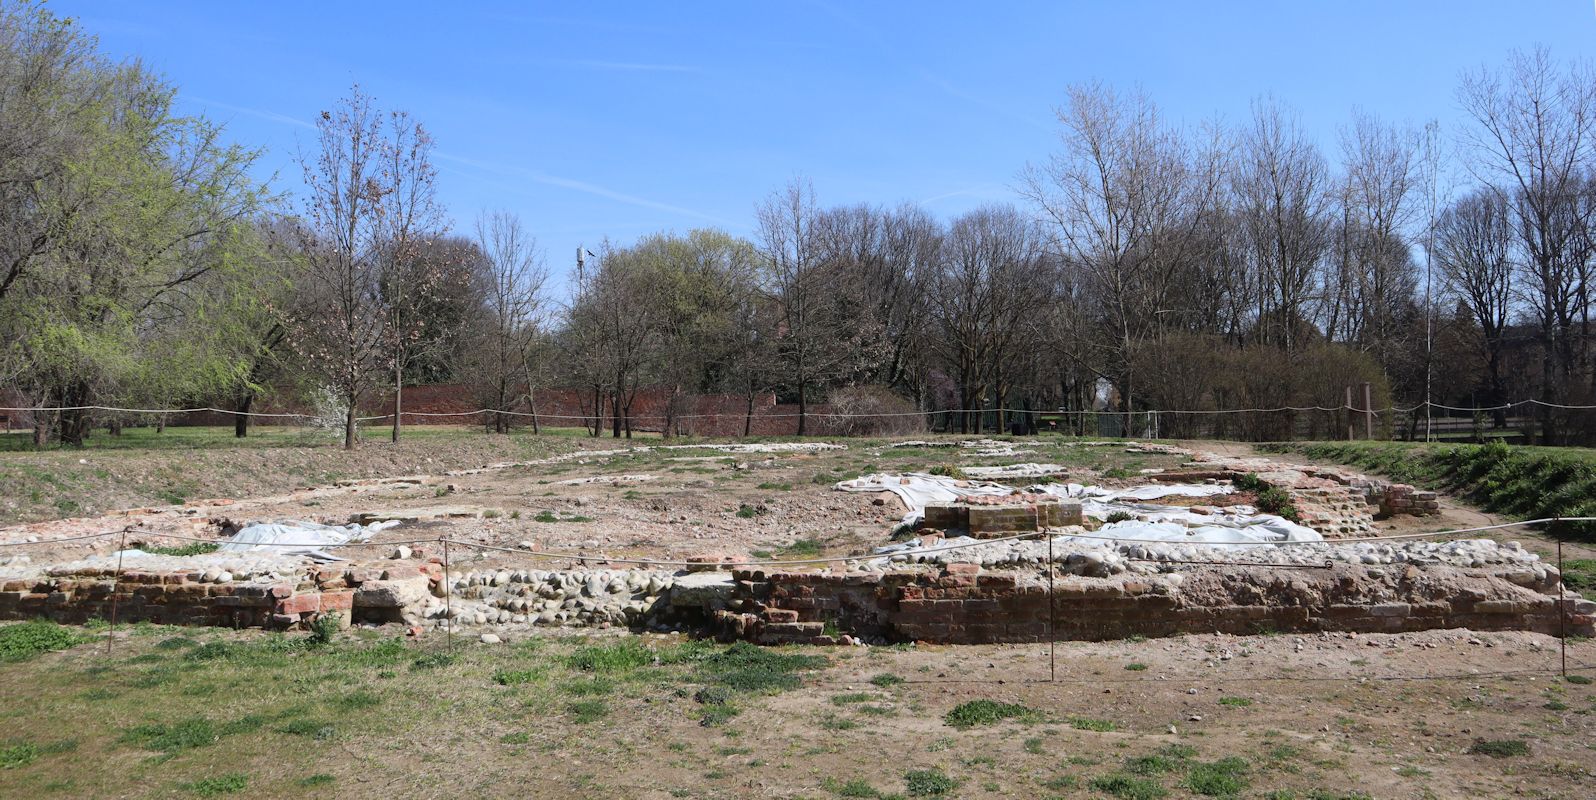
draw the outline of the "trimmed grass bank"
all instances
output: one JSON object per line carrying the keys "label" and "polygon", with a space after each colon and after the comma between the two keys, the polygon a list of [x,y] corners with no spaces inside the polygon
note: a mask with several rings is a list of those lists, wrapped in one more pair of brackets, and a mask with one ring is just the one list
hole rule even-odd
{"label": "trimmed grass bank", "polygon": [[[1318,443],[1282,443],[1260,446],[1266,452],[1303,454],[1311,458],[1347,464],[1403,482],[1456,495],[1489,511],[1526,519],[1561,517],[1596,516],[1596,452],[1589,449],[1512,446],[1499,443],[1480,445],[1458,445],[1394,442],[1326,442]],[[1596,541],[1596,523],[1560,523],[1547,526],[1547,533],[1557,538],[1587,542]]]}

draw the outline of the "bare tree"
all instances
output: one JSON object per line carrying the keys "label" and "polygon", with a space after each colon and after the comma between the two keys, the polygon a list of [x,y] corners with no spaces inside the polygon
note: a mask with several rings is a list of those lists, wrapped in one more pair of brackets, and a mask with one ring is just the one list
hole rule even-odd
{"label": "bare tree", "polygon": [[302,276],[299,299],[292,311],[295,345],[310,370],[338,396],[344,417],[344,448],[356,447],[359,404],[382,373],[392,366],[387,311],[383,291],[382,249],[386,243],[385,206],[393,187],[385,175],[388,146],[383,134],[384,117],[370,97],[356,87],[349,96],[317,119],[319,152],[313,157],[301,156],[307,190],[307,265]]}
{"label": "bare tree", "polygon": [[381,151],[382,166],[377,177],[382,183],[383,201],[378,220],[380,227],[379,264],[393,369],[392,441],[398,442],[402,424],[404,372],[418,342],[425,341],[427,318],[409,312],[443,287],[439,285],[455,272],[422,255],[425,245],[445,233],[447,225],[436,197],[436,170],[430,161],[434,143],[426,128],[404,111],[389,111]]}
{"label": "bare tree", "polygon": [[1256,101],[1251,125],[1241,134],[1233,183],[1236,206],[1246,243],[1246,254],[1258,280],[1258,325],[1261,339],[1291,352],[1311,319],[1315,297],[1314,279],[1328,244],[1329,175],[1323,156],[1301,131],[1297,118],[1271,99]]}
{"label": "bare tree", "polygon": [[[1473,124],[1465,129],[1461,141],[1473,156],[1465,163],[1482,184],[1501,195],[1505,207],[1513,212],[1523,268],[1522,289],[1541,332],[1543,389],[1553,401],[1565,398],[1576,364],[1576,349],[1572,334],[1576,318],[1586,314],[1577,304],[1587,293],[1580,280],[1584,272],[1585,234],[1596,206],[1581,201],[1596,146],[1596,76],[1587,64],[1558,65],[1544,48],[1513,53],[1501,74],[1483,68],[1464,76],[1458,99]],[[1545,409],[1548,438],[1556,439],[1555,420],[1551,409]]]}
{"label": "bare tree", "polygon": [[1435,260],[1446,277],[1448,290],[1463,304],[1480,330],[1485,353],[1489,404],[1499,404],[1507,400],[1502,363],[1506,335],[1513,308],[1515,266],[1512,260],[1516,221],[1515,214],[1501,193],[1493,190],[1480,190],[1461,198],[1438,217],[1435,235]]}
{"label": "bare tree", "polygon": [[1022,193],[1043,212],[1064,269],[1076,274],[1098,310],[1093,336],[1079,339],[1071,355],[1115,384],[1123,410],[1132,410],[1138,393],[1137,357],[1160,321],[1156,312],[1165,309],[1175,272],[1188,256],[1218,191],[1218,149],[1211,147],[1200,157],[1193,155],[1181,135],[1164,124],[1154,103],[1143,94],[1121,95],[1100,85],[1071,86],[1068,103],[1056,112],[1061,125],[1062,150],[1043,165],[1031,165],[1023,175]]}
{"label": "bare tree", "polygon": [[[517,386],[524,384],[524,395],[537,432],[535,385],[537,345],[543,335],[547,302],[545,295],[548,272],[534,238],[525,232],[518,217],[504,211],[479,216],[476,223],[477,244],[482,255],[477,268],[478,292],[483,299],[483,313],[475,353],[473,378],[482,388],[490,408],[500,412],[508,411],[523,397]],[[495,432],[504,433],[509,429],[509,418],[504,412],[493,415]]]}

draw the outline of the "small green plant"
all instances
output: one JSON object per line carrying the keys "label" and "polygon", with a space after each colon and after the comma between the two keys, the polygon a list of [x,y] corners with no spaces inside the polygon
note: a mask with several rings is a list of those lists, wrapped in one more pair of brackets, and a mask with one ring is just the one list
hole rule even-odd
{"label": "small green plant", "polygon": [[1034,710],[1020,704],[1004,703],[984,699],[963,703],[946,713],[943,720],[951,727],[965,729],[981,725],[995,724],[1008,719],[1018,719],[1026,721],[1038,721],[1041,715]]}
{"label": "small green plant", "polygon": [[215,552],[219,549],[219,544],[207,542],[193,542],[186,544],[171,546],[152,545],[148,544],[142,545],[139,549],[150,554],[167,556],[184,557],[207,554]]}
{"label": "small green plant", "polygon": [[1278,516],[1293,522],[1300,522],[1300,515],[1289,495],[1284,489],[1272,487],[1258,493],[1256,504],[1257,508],[1264,513]]}
{"label": "small green plant", "polygon": [[1116,730],[1117,726],[1112,721],[1085,717],[1073,717],[1068,720],[1072,728],[1079,730],[1098,732],[1111,732]]}
{"label": "small green plant", "polygon": [[1169,793],[1157,782],[1150,778],[1117,773],[1092,778],[1088,785],[1092,790],[1124,800],[1160,800]]}
{"label": "small green plant", "polygon": [[1509,739],[1507,740],[1478,740],[1473,743],[1467,752],[1474,755],[1483,755],[1495,758],[1504,758],[1525,756],[1529,754],[1529,748],[1528,743],[1520,739]]}
{"label": "small green plant", "polygon": [[299,786],[306,788],[312,788],[332,785],[336,780],[334,776],[324,773],[318,773],[301,778],[298,782]]}
{"label": "small green plant", "polygon": [[1213,797],[1237,797],[1248,785],[1247,774],[1251,768],[1245,759],[1229,757],[1212,762],[1201,762],[1191,765],[1184,784],[1196,794]]}
{"label": "small green plant", "polygon": [[565,708],[574,723],[583,724],[599,720],[608,715],[610,710],[608,704],[603,700],[596,700],[575,701]]}
{"label": "small green plant", "polygon": [[928,769],[907,771],[905,775],[906,793],[910,796],[941,796],[949,793],[959,786],[959,782],[948,776],[939,769],[933,767]]}
{"label": "small green plant", "polygon": [[558,515],[548,510],[542,510],[532,517],[532,520],[541,523],[554,523],[559,521]]}
{"label": "small green plant", "polygon": [[515,745],[520,745],[529,743],[531,738],[529,733],[523,731],[521,732],[516,732],[504,735],[500,737],[499,741],[504,744]]}
{"label": "small green plant", "polygon": [[759,515],[759,511],[755,507],[745,504],[740,504],[735,514],[739,518],[748,519],[753,518]]}
{"label": "small green plant", "polygon": [[888,673],[881,673],[872,677],[870,681],[873,685],[884,688],[902,684],[904,679],[894,674]]}
{"label": "small green plant", "polygon": [[1248,698],[1232,696],[1221,697],[1218,701],[1221,705],[1232,707],[1247,707],[1253,704],[1252,700]]}
{"label": "small green plant", "polygon": [[1571,674],[1566,676],[1565,680],[1569,683],[1579,685],[1590,685],[1593,681],[1592,677],[1576,674]]}
{"label": "small green plant", "polygon": [[1105,524],[1109,524],[1132,521],[1136,519],[1135,515],[1129,512],[1116,510],[1110,513],[1105,520]]}
{"label": "small green plant", "polygon": [[1246,492],[1259,493],[1271,487],[1261,479],[1256,473],[1247,473],[1236,477],[1232,481],[1233,486],[1237,489]]}
{"label": "small green plant", "polygon": [[806,538],[794,542],[782,548],[781,553],[782,557],[797,558],[811,558],[820,556],[826,544],[818,539]]}
{"label": "small green plant", "polygon": [[1147,665],[1139,662],[1134,662],[1125,665],[1124,669],[1128,671],[1144,671],[1148,669]]}
{"label": "small green plant", "polygon": [[222,775],[205,778],[189,783],[182,784],[181,788],[200,797],[212,797],[237,793],[246,790],[249,781],[248,776],[242,773],[231,773]]}
{"label": "small green plant", "polygon": [[513,686],[536,682],[544,676],[544,671],[540,669],[518,670],[501,670],[494,671],[493,677],[494,682],[503,686]]}
{"label": "small green plant", "polygon": [[12,625],[0,626],[0,662],[18,662],[28,660],[44,653],[69,648],[88,640],[72,629],[46,620],[36,620]]}
{"label": "small green plant", "polygon": [[1022,744],[1022,748],[1028,753],[1035,755],[1040,754],[1044,751],[1044,740],[1040,737],[1032,737],[1026,739]]}
{"label": "small green plant", "polygon": [[309,643],[314,646],[323,646],[333,642],[341,628],[342,616],[339,612],[319,613],[310,623],[310,632]]}
{"label": "small green plant", "polygon": [[336,733],[335,727],[330,723],[321,720],[311,719],[294,719],[276,729],[279,733],[310,738],[320,742],[332,739]]}
{"label": "small green plant", "polygon": [[853,693],[839,694],[831,697],[831,702],[835,705],[846,705],[863,703],[871,700],[872,696],[868,693],[860,692]]}

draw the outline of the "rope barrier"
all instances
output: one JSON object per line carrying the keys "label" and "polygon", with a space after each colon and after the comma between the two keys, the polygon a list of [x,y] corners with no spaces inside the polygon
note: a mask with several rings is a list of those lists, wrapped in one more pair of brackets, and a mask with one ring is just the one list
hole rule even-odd
{"label": "rope barrier", "polygon": [[[1295,546],[1332,547],[1357,543],[1441,537],[1558,522],[1596,521],[1596,517],[1560,517],[1519,521],[1492,525],[1431,532],[1304,542],[1211,543],[1113,537],[1086,533],[1053,533],[1041,531],[902,552],[903,554],[922,555],[966,549],[1027,539],[1056,538],[1088,539],[1119,543],[1144,544],[1179,544],[1218,547],[1286,547]],[[329,549],[340,547],[390,547],[400,545],[437,543],[446,540],[457,546],[511,553],[553,560],[567,560],[654,566],[704,566],[703,562],[663,559],[614,557],[602,555],[505,547],[446,537],[378,542],[351,542],[335,545],[323,543],[271,543],[272,547],[311,547]],[[871,554],[805,559],[773,559],[736,561],[735,566],[798,566],[842,562],[852,562],[890,558],[898,553]],[[120,535],[124,531],[118,530],[81,536],[32,542],[0,542],[0,547],[39,546]],[[184,541],[215,544],[218,540],[149,531],[136,531],[138,535]],[[1322,568],[1324,564],[1275,564],[1260,562],[1232,562],[1236,565]],[[1189,563],[1171,559],[1128,558],[1127,560],[1155,563]],[[1216,561],[1192,561],[1198,564],[1222,564]]]}
{"label": "rope barrier", "polygon": [[[838,419],[911,417],[944,414],[1002,413],[1011,414],[1057,414],[1103,416],[1152,415],[1208,415],[1258,413],[1347,411],[1358,414],[1410,413],[1428,408],[1467,413],[1482,413],[1506,410],[1525,405],[1536,405],[1564,410],[1596,410],[1596,405],[1561,404],[1537,399],[1526,399],[1485,407],[1460,407],[1425,401],[1410,407],[1390,406],[1366,409],[1347,404],[1336,406],[1288,406],[1221,409],[1153,409],[1129,411],[1081,409],[1053,411],[1019,408],[942,409],[902,412],[861,413],[857,412],[756,413],[751,416],[762,419],[806,417],[820,419]],[[319,415],[293,412],[250,412],[210,407],[152,409],[97,405],[64,406],[0,407],[0,413],[53,413],[73,411],[98,411],[135,414],[166,414],[213,413],[235,416],[265,418],[317,419]],[[463,417],[487,414],[560,420],[605,420],[615,418],[608,414],[559,414],[481,408],[467,411],[402,411],[403,417]],[[742,412],[707,414],[626,414],[621,418],[642,421],[746,417]],[[366,422],[393,418],[390,413],[356,417],[357,421]]]}

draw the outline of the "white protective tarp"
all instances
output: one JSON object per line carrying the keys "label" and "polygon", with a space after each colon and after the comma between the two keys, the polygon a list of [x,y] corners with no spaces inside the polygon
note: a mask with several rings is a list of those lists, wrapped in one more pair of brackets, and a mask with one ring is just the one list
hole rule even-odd
{"label": "white protective tarp", "polygon": [[[1171,496],[1204,497],[1232,493],[1232,487],[1207,484],[1154,484],[1123,489],[1114,489],[1076,484],[1048,484],[1028,487],[1026,492],[1050,494],[1081,503],[1084,515],[1103,520],[1116,512],[1132,514],[1138,519],[1107,524],[1090,535],[1097,538],[1079,537],[1082,542],[1101,542],[1102,538],[1217,544],[1253,545],[1287,541],[1323,541],[1318,532],[1275,515],[1259,514],[1251,506],[1236,506],[1202,514],[1185,507],[1156,504],[1147,501]],[[953,502],[969,496],[1009,496],[1015,489],[997,483],[961,480],[912,472],[905,475],[875,474],[836,484],[838,490],[854,492],[891,492],[900,498],[909,510],[900,526],[911,527],[920,522],[927,504]]]}
{"label": "white protective tarp", "polygon": [[320,562],[338,561],[343,559],[328,552],[326,548],[367,541],[377,532],[401,524],[397,519],[364,525],[352,524],[341,526],[331,526],[302,521],[284,521],[250,524],[219,545],[218,552],[268,551],[276,554],[307,557]]}

